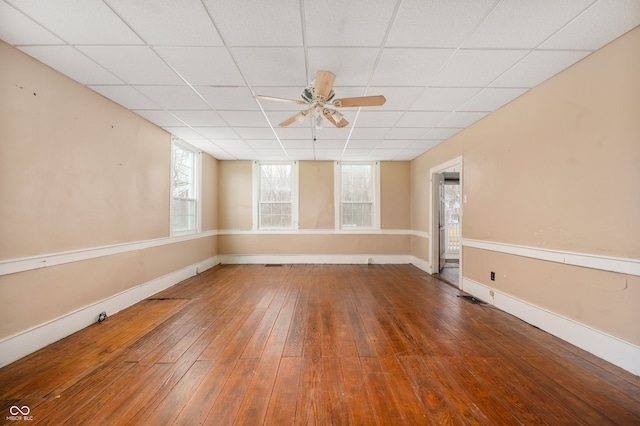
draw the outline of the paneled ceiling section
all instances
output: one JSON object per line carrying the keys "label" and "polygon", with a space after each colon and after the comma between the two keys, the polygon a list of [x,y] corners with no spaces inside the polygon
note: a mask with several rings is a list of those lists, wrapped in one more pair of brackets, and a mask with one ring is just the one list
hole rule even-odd
{"label": "paneled ceiling section", "polygon": [[[411,160],[640,24],[640,0],[323,0],[0,0],[0,38],[35,58],[219,159],[310,160]],[[299,99],[302,89],[312,81],[318,68],[336,73],[336,98],[383,94],[388,101],[381,107],[342,110],[350,124],[340,129],[325,121],[323,128],[315,129],[311,120],[284,129],[276,126],[305,107],[301,105],[255,100],[253,94]]]}

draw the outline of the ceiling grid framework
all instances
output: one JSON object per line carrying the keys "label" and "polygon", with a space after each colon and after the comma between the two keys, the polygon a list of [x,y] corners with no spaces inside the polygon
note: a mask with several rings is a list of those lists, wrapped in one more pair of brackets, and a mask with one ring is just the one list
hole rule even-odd
{"label": "ceiling grid framework", "polygon": [[[321,2],[306,0],[155,0],[0,0],[0,39],[137,114],[214,157],[223,160],[411,160],[527,92],[640,24],[640,0],[543,0],[528,2],[513,0],[329,0]],[[317,70],[329,70],[337,75],[334,87],[336,98],[384,95],[387,102],[382,106],[339,110],[351,124],[339,129],[325,121],[322,129],[315,129],[312,120],[282,128],[276,125],[307,106],[254,99],[254,94],[301,100],[300,93],[315,78]]]}

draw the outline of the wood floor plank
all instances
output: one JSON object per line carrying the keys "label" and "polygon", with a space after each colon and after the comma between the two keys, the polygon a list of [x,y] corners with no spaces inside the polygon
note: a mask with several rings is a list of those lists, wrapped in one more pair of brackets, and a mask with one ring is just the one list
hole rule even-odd
{"label": "wood floor plank", "polygon": [[208,414],[204,424],[213,425],[232,425],[237,416],[242,401],[257,367],[259,360],[254,358],[242,358],[238,360],[214,405]]}
{"label": "wood floor plank", "polygon": [[29,405],[35,424],[177,424],[304,424],[409,425],[506,424],[640,424],[640,379],[488,305],[476,305],[458,297],[459,291],[410,265],[220,265],[183,282],[33,354],[0,369],[0,413],[8,413],[11,406]]}
{"label": "wood floor plank", "polygon": [[276,378],[268,405],[267,411],[264,422],[265,425],[291,425],[295,424],[296,412],[296,402],[298,399],[298,386],[300,381],[301,361],[301,357],[283,357],[280,362]]}

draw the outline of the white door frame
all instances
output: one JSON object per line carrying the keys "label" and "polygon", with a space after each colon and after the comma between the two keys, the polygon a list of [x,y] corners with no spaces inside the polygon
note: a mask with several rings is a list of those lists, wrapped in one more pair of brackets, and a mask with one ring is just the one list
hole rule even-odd
{"label": "white door frame", "polygon": [[[430,207],[429,211],[430,215],[429,219],[429,270],[430,274],[438,273],[438,265],[439,247],[436,246],[436,241],[435,234],[438,230],[434,222],[439,216],[439,212],[440,204],[434,202],[433,183],[434,174],[441,173],[455,166],[459,166],[460,170],[460,187],[462,204],[460,210],[460,215],[461,237],[463,228],[463,208],[464,204],[463,179],[463,156],[459,156],[448,161],[431,168],[429,174],[429,193],[430,197],[429,199]],[[462,265],[463,259],[461,246],[459,264],[460,272],[459,277],[458,288],[462,289]]]}

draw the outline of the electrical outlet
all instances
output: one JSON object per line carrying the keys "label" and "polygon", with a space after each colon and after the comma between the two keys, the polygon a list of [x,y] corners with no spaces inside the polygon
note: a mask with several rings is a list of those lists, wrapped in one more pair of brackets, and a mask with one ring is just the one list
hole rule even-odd
{"label": "electrical outlet", "polygon": [[489,293],[491,297],[494,297],[494,291],[492,290],[491,289]]}
{"label": "electrical outlet", "polygon": [[495,281],[495,272],[491,271],[490,276],[491,281]]}

